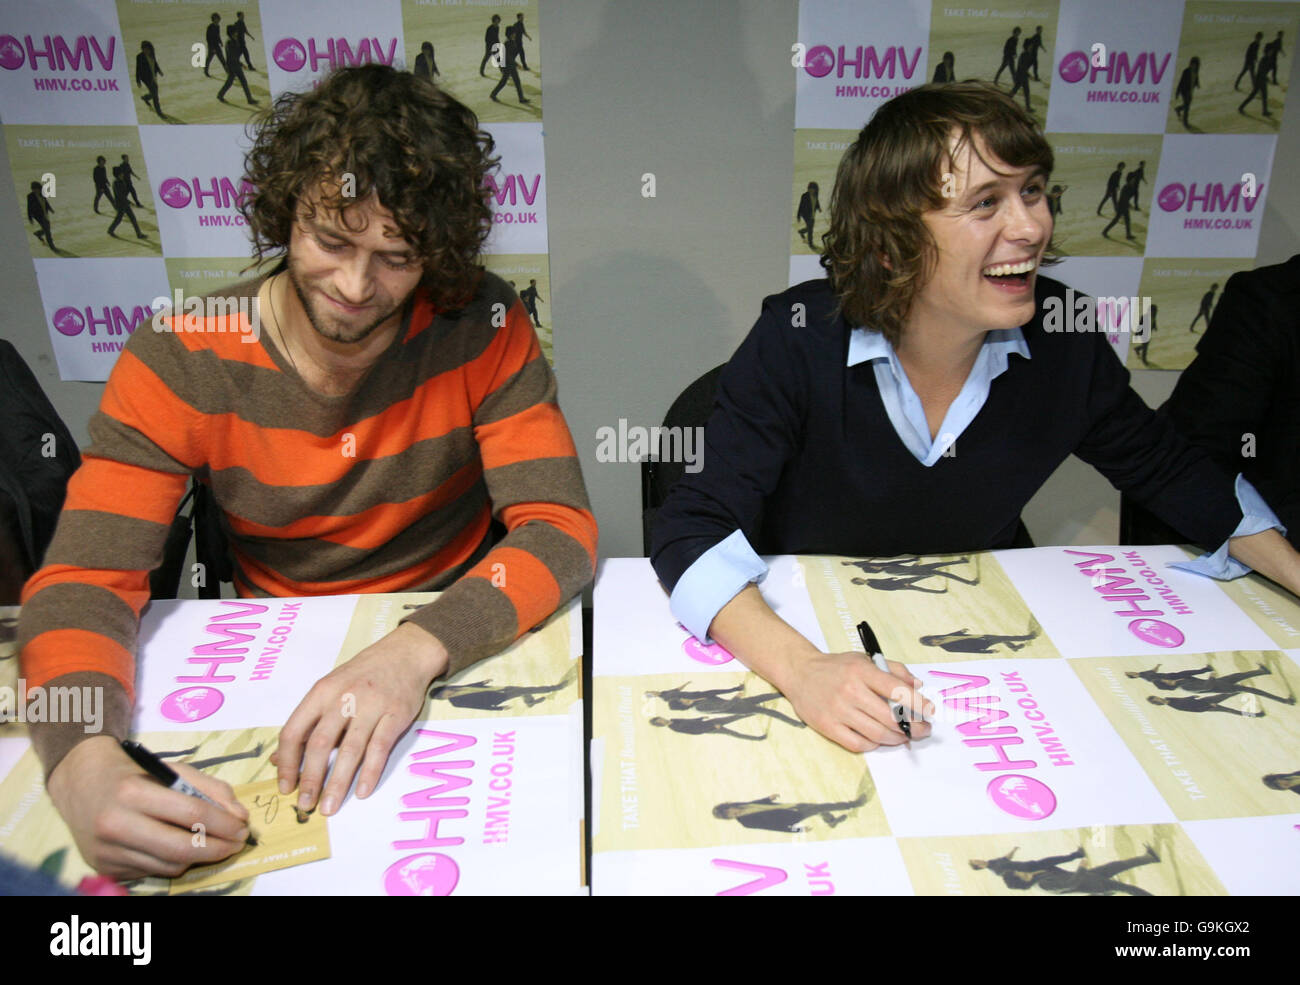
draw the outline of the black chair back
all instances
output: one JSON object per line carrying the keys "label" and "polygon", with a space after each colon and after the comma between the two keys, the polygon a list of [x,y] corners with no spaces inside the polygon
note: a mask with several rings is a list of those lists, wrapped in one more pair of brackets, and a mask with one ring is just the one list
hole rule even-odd
{"label": "black chair back", "polygon": [[[672,486],[681,478],[685,471],[685,461],[664,461],[664,440],[661,434],[659,461],[641,461],[641,472],[643,527],[643,547],[645,556],[649,556],[654,518]],[[721,364],[703,374],[684,389],[672,403],[664,420],[664,428],[703,427],[712,413],[718,380],[725,364]]]}

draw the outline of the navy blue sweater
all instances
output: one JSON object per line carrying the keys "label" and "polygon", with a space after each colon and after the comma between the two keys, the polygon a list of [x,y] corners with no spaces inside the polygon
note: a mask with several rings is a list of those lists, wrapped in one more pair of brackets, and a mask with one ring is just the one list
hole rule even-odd
{"label": "navy blue sweater", "polygon": [[[1129,375],[1101,333],[1048,333],[1042,328],[1043,299],[1058,296],[1066,312],[1064,284],[1037,277],[1037,316],[1022,328],[1032,357],[1010,356],[1007,370],[993,381],[986,403],[956,443],[955,454],[923,467],[898,438],[882,403],[870,361],[846,367],[851,326],[834,312],[834,299],[825,280],[807,282],[764,300],[762,315],[721,375],[715,406],[706,428],[702,471],[686,475],[670,491],[653,531],[652,560],[660,580],[670,589],[699,556],[739,528],[759,554],[816,553],[869,556],[966,552],[1011,547],[1026,503],[1069,454],[1074,453],[1194,542],[1217,550],[1242,520],[1231,478],[1153,413],[1129,387]],[[793,327],[795,304],[806,306],[806,327]]]}

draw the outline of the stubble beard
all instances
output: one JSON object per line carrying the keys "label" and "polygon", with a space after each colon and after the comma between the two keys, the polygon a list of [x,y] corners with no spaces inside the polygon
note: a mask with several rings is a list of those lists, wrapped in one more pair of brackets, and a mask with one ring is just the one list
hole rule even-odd
{"label": "stubble beard", "polygon": [[322,338],[331,342],[346,344],[354,344],[362,342],[401,309],[408,299],[405,297],[359,331],[348,333],[332,330],[313,304],[290,263],[287,269],[290,282],[313,329]]}

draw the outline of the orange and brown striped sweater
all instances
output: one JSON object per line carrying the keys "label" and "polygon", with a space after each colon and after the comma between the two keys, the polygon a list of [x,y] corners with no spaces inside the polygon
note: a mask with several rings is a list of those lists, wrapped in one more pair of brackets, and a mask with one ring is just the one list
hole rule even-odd
{"label": "orange and brown striped sweater", "polygon": [[[93,442],[72,482],[44,567],[25,586],[20,624],[21,668],[28,686],[105,686],[105,732],[123,739],[129,726],[139,614],[149,597],[148,573],[159,563],[170,524],[191,475],[209,484],[222,510],[234,558],[235,586],[241,595],[274,596],[441,590],[441,596],[409,618],[440,639],[452,655],[448,675],[503,648],[587,585],[593,576],[597,533],[570,433],[556,401],[556,384],[522,304],[501,278],[485,273],[471,303],[455,312],[436,312],[419,291],[403,328],[350,395],[329,398],[309,389],[265,334],[257,345],[246,342],[247,320],[202,319],[203,331],[160,332],[143,325],[123,349],[89,429]],[[33,741],[48,773],[84,734],[80,726],[51,724],[32,727]],[[509,533],[484,554],[494,514]],[[259,280],[233,287],[232,296],[255,297]]]}

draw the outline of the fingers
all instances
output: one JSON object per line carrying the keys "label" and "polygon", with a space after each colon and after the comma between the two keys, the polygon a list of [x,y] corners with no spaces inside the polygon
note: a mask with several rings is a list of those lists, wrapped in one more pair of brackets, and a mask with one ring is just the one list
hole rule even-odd
{"label": "fingers", "polygon": [[405,727],[395,716],[385,715],[380,720],[371,738],[359,777],[356,791],[359,798],[366,798],[377,786],[392,750],[405,731]]}
{"label": "fingers", "polygon": [[216,802],[228,812],[242,822],[247,822],[249,815],[247,808],[236,799],[232,787],[226,782],[210,776],[184,763],[177,763],[174,768],[179,775],[197,789]]}
{"label": "fingers", "polygon": [[[369,744],[372,728],[369,723],[355,718],[349,720],[321,801],[321,814],[330,815],[336,812],[351,786],[353,778]],[[304,770],[304,795],[312,781]]]}
{"label": "fingers", "polygon": [[190,833],[201,834],[208,839],[216,838],[239,845],[245,841],[250,833],[245,817],[236,816],[224,807],[168,789],[140,774],[129,779],[124,786],[122,800],[147,819],[177,829],[188,845]]}
{"label": "fingers", "polygon": [[[344,733],[355,725],[355,719],[348,719],[339,714],[327,711],[316,720],[304,745],[301,772],[298,777],[299,798],[298,805],[302,810],[309,810],[315,807],[330,765],[330,757]],[[286,765],[282,755],[279,770],[284,771]]]}
{"label": "fingers", "polygon": [[[313,688],[295,709],[281,731],[276,749],[271,758],[276,765],[280,793],[286,795],[299,786],[299,769],[302,764],[307,740],[313,733],[320,716],[319,706],[317,702],[317,689]],[[299,805],[305,808],[311,805]]]}
{"label": "fingers", "polygon": [[924,683],[914,676],[903,663],[888,661],[892,678],[905,682],[903,686],[893,685],[889,691],[877,691],[912,711],[914,721],[924,717],[932,717],[935,712],[935,705],[919,692]]}
{"label": "fingers", "polygon": [[97,870],[117,878],[137,878],[148,875],[176,876],[192,865],[218,861],[242,849],[250,831],[242,821],[220,807],[164,787],[141,775],[124,778],[119,795],[110,806],[96,815],[93,822],[93,857],[87,858]]}
{"label": "fingers", "polygon": [[907,738],[891,714],[888,704],[862,680],[845,682],[844,689],[831,704],[830,714],[825,720],[826,727],[813,723],[824,735],[853,752],[864,752],[882,745],[898,745],[906,742]]}

